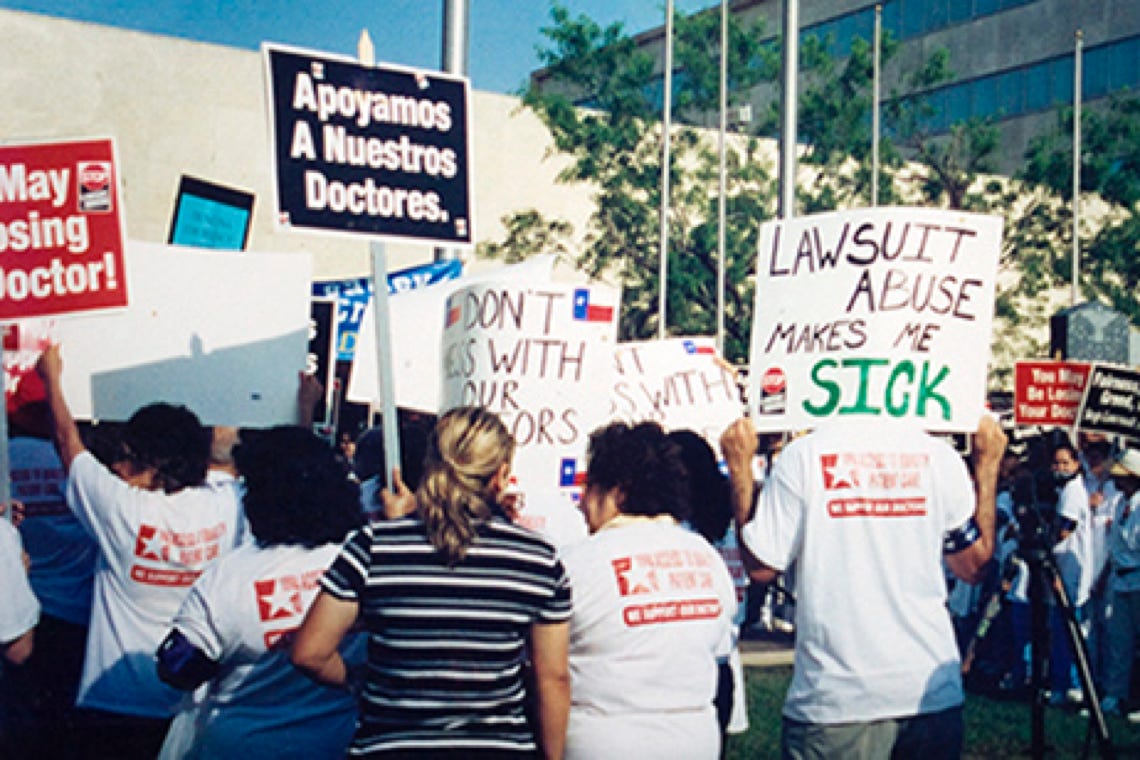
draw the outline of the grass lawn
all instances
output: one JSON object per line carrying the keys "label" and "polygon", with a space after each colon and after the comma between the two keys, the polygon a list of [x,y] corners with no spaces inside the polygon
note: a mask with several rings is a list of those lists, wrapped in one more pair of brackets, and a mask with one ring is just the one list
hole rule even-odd
{"label": "grass lawn", "polygon": [[[1031,711],[1028,702],[997,700],[969,693],[966,698],[964,757],[969,760],[1019,758],[1030,758]],[[746,668],[750,729],[746,734],[729,737],[726,755],[729,760],[760,760],[779,757],[780,713],[785,692],[791,677],[791,667]],[[1048,757],[1058,759],[1100,756],[1094,738],[1087,756],[1084,749],[1090,721],[1074,711],[1046,707],[1044,721]],[[1107,722],[1117,758],[1140,758],[1140,725],[1133,725],[1123,718],[1110,717]]]}

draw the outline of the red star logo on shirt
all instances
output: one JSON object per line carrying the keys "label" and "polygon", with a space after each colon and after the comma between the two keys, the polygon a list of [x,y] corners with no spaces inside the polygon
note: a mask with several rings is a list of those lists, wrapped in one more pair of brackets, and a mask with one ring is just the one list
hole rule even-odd
{"label": "red star logo on shirt", "polygon": [[633,557],[626,557],[612,560],[612,566],[617,580],[620,596],[655,593],[659,589],[654,568],[643,563],[638,563]]}
{"label": "red star logo on shirt", "polygon": [[254,583],[258,604],[259,614],[261,621],[275,620],[302,614],[302,604],[300,592],[300,585],[295,577],[286,576],[280,578],[259,580]]}
{"label": "red star logo on shirt", "polygon": [[144,524],[140,526],[136,541],[134,554],[140,558],[161,561],[165,561],[168,557],[169,551],[164,538],[159,529],[154,526]]}
{"label": "red star logo on shirt", "polygon": [[860,484],[857,472],[851,467],[840,467],[838,454],[826,454],[820,456],[820,460],[825,490],[832,490],[856,487]]}

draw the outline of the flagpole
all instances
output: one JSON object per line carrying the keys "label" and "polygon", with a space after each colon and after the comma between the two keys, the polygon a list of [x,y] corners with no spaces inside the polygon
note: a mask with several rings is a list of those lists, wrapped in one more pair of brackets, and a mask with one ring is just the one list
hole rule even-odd
{"label": "flagpole", "polygon": [[1080,191],[1082,151],[1081,123],[1082,119],[1082,78],[1083,32],[1078,29],[1075,34],[1074,69],[1073,152],[1072,199],[1072,264],[1071,305],[1075,307],[1079,298],[1080,238]]}
{"label": "flagpole", "polygon": [[[444,0],[442,31],[441,62],[443,71],[466,77],[468,72],[469,7],[467,0]],[[458,249],[434,248],[433,257],[435,261],[451,260],[460,258]]]}
{"label": "flagpole", "polygon": [[795,216],[795,196],[797,165],[797,154],[798,58],[799,14],[799,0],[784,0],[783,39],[783,86],[781,92],[782,126],[780,144],[780,199],[779,218],[790,219]]}
{"label": "flagpole", "polygon": [[720,86],[719,139],[719,173],[718,228],[717,311],[716,346],[720,355],[724,357],[725,345],[726,235],[726,194],[727,190],[726,171],[727,90],[728,48],[728,15],[727,0],[721,0]]}
{"label": "flagpole", "polygon": [[872,170],[871,193],[871,207],[878,206],[880,159],[880,140],[881,68],[882,24],[882,5],[878,3],[875,7],[873,52],[873,99],[872,122]]}
{"label": "flagpole", "polygon": [[667,0],[666,10],[663,94],[663,144],[661,178],[660,237],[659,292],[659,324],[658,337],[662,339],[666,338],[667,316],[668,238],[668,226],[670,199],[671,125],[671,102],[673,54],[673,19],[674,5],[673,0]]}

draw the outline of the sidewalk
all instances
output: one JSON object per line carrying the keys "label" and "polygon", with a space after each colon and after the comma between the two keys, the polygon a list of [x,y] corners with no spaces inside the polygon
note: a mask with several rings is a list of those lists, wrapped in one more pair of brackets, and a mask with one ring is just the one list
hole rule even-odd
{"label": "sidewalk", "polygon": [[775,666],[792,666],[794,639],[792,634],[775,631],[767,631],[757,626],[752,626],[744,631],[739,642],[742,662],[744,666],[770,667]]}

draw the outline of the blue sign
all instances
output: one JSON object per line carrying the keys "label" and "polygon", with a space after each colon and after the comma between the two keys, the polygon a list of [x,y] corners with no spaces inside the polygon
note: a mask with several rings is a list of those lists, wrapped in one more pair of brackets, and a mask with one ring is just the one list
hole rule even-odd
{"label": "blue sign", "polygon": [[[337,361],[353,361],[357,334],[365,310],[372,296],[372,281],[369,276],[344,280],[313,283],[312,295],[316,297],[335,297],[337,301]],[[456,279],[462,274],[462,262],[457,259],[449,259],[393,272],[388,275],[388,290],[391,295],[449,280]]]}

